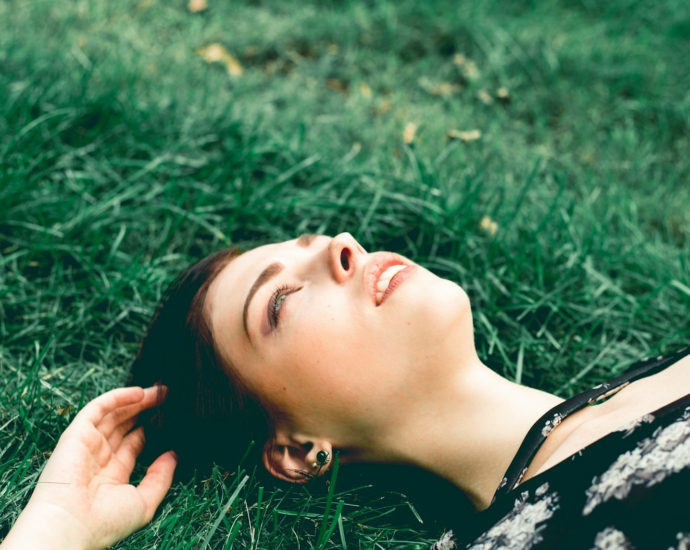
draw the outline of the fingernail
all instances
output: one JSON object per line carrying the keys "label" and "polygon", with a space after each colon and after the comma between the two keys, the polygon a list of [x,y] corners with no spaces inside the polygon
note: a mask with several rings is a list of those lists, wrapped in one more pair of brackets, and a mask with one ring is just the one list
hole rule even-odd
{"label": "fingernail", "polygon": [[169,451],[169,452],[177,462],[178,459],[178,456],[176,452],[172,450]]}

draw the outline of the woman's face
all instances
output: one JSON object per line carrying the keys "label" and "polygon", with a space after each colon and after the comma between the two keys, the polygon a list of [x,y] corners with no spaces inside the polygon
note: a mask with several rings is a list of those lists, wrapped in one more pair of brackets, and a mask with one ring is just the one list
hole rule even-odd
{"label": "woman's face", "polygon": [[253,249],[230,262],[213,282],[205,301],[217,350],[239,378],[294,431],[330,438],[335,445],[345,446],[383,429],[386,422],[395,421],[396,411],[429,385],[445,383],[456,350],[473,344],[468,297],[458,285],[437,276],[401,256],[385,252],[367,253],[348,232],[334,237],[304,235],[298,239]]}

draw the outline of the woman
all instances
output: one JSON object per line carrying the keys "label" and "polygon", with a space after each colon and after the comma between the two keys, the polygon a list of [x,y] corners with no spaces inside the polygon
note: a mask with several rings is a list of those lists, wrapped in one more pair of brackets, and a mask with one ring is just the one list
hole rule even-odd
{"label": "woman", "polygon": [[[64,434],[42,475],[40,484],[2,547],[25,547],[43,536],[34,526],[60,523],[53,544],[69,525],[70,547],[102,548],[147,523],[169,487],[178,456],[180,469],[199,468],[213,460],[233,466],[251,438],[266,442],[260,448],[265,469],[280,479],[300,484],[327,471],[337,450],[341,462],[403,463],[423,468],[449,480],[466,493],[480,514],[468,541],[478,548],[580,547],[585,548],[679,547],[690,539],[690,517],[672,503],[690,489],[690,360],[685,349],[671,357],[640,363],[621,377],[568,401],[506,380],[483,365],[475,353],[470,305],[463,289],[390,252],[369,254],[347,232],[334,238],[311,235],[245,252],[225,251],[209,256],[177,280],[153,321],[133,368],[133,384],[159,387],[117,389],[87,404]],[[143,443],[142,427],[131,431],[140,412],[150,451],[160,454],[137,489],[125,484]],[[443,549],[456,547],[450,532],[436,546]]]}

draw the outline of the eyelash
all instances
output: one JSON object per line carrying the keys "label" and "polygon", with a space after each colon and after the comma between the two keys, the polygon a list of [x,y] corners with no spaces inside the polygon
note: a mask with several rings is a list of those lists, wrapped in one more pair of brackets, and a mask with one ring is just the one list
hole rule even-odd
{"label": "eyelash", "polygon": [[[269,304],[269,319],[273,328],[277,328],[280,317],[280,312],[287,296],[294,290],[289,287],[284,285],[277,288],[272,295]],[[277,301],[282,297],[280,303]]]}

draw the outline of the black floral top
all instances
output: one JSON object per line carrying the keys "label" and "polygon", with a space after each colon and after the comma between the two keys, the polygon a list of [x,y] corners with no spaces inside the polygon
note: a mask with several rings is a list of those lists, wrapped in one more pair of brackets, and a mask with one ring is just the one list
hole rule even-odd
{"label": "black floral top", "polygon": [[634,365],[623,375],[566,401],[553,408],[535,423],[523,442],[488,508],[478,514],[470,533],[466,525],[454,532],[466,535],[466,540],[458,540],[451,530],[432,546],[433,550],[464,548],[474,550],[570,548],[593,549],[690,549],[690,387],[686,396],[636,420],[586,447],[569,458],[520,484],[524,471],[549,433],[566,416],[596,400],[605,398],[633,381],[659,372],[690,353],[689,347],[667,357],[645,360]]}

